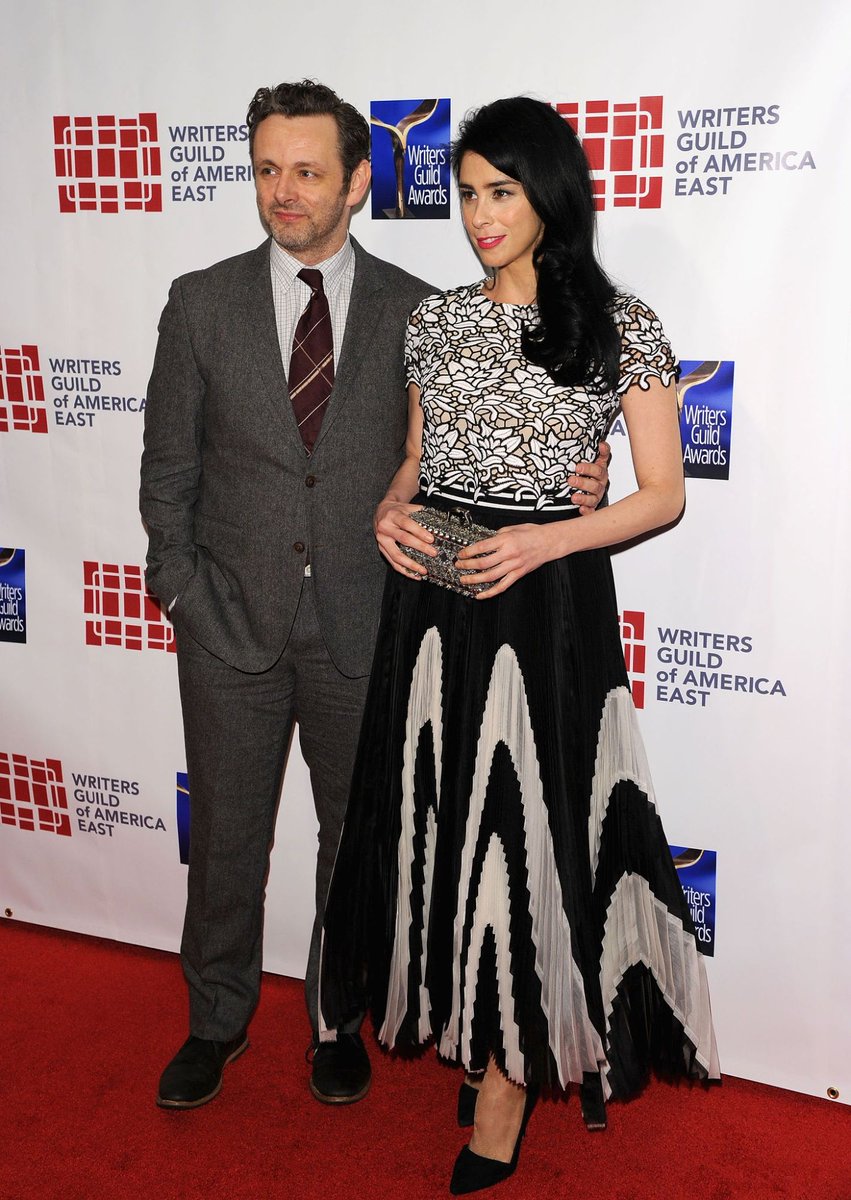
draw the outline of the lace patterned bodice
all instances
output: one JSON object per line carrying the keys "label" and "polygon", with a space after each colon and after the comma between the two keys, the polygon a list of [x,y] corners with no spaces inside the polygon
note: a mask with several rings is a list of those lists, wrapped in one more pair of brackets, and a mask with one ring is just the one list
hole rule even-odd
{"label": "lace patterned bodice", "polygon": [[666,386],[676,377],[677,363],[657,317],[638,298],[624,294],[617,295],[614,316],[622,339],[621,368],[617,390],[609,392],[557,385],[543,368],[530,363],[520,350],[523,324],[536,319],[535,306],[494,304],[482,291],[481,282],[428,297],[413,311],[407,329],[405,350],[407,379],[420,387],[424,422],[420,486],[425,492],[474,503],[523,509],[569,508],[571,492],[566,480],[574,463],[594,460],[599,440],[605,436],[620,406],[620,397],[634,384],[646,389],[651,378],[659,377]]}

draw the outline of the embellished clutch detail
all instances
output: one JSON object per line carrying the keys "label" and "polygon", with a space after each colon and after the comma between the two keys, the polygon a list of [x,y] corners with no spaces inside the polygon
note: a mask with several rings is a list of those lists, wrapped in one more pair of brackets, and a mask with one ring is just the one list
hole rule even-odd
{"label": "embellished clutch detail", "polygon": [[412,519],[433,535],[436,556],[432,557],[400,542],[399,547],[411,558],[428,569],[427,580],[464,596],[471,597],[493,586],[493,582],[469,585],[461,583],[459,572],[455,565],[455,559],[460,550],[494,535],[496,531],[473,522],[467,510],[460,507],[447,512],[427,507],[410,514]]}

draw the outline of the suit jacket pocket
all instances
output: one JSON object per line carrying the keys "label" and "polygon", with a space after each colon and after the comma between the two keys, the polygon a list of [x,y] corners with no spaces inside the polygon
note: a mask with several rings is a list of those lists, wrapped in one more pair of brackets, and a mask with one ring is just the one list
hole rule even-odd
{"label": "suit jacket pocket", "polygon": [[204,546],[214,551],[219,544],[223,544],[227,546],[242,545],[245,539],[245,530],[239,523],[203,512],[196,512],[194,519],[194,540],[197,545]]}
{"label": "suit jacket pocket", "polygon": [[192,615],[210,614],[211,610],[215,610],[232,602],[239,592],[227,564],[229,556],[226,550],[218,552],[212,547],[196,541],[197,561],[196,570],[179,593],[171,614],[178,622],[186,618],[191,622]]}

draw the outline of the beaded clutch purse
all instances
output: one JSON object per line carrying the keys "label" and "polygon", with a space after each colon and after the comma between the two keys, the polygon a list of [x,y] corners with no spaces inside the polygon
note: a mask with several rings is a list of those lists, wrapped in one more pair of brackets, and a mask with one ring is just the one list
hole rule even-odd
{"label": "beaded clutch purse", "polygon": [[470,598],[492,586],[493,582],[469,585],[462,584],[455,562],[458,552],[463,548],[492,536],[496,531],[473,522],[465,508],[457,508],[447,512],[427,507],[410,514],[411,518],[432,534],[437,555],[432,557],[402,543],[398,543],[403,551],[411,558],[428,569],[428,581]]}

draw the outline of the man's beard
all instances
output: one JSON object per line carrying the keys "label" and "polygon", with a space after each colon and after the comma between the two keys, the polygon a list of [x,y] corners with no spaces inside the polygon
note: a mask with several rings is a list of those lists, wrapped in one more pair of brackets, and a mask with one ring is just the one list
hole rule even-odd
{"label": "man's beard", "polygon": [[270,220],[264,211],[260,209],[261,222],[265,230],[282,249],[291,253],[301,252],[319,247],[334,234],[345,211],[345,205],[342,201],[348,190],[346,187],[340,194],[340,204],[338,208],[322,215],[321,224],[317,224],[316,216],[303,214],[304,220],[298,223],[298,227],[293,227]]}

